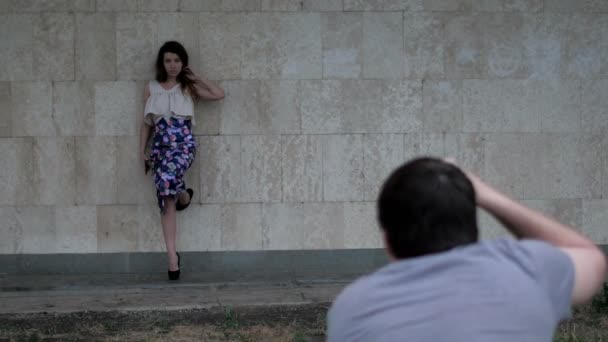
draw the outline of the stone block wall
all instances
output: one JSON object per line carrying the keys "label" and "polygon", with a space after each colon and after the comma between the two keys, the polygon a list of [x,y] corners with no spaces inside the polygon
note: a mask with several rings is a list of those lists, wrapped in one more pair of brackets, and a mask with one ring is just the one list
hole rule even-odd
{"label": "stone block wall", "polygon": [[[165,40],[179,40],[186,46],[194,69],[219,82],[226,90],[226,99],[217,103],[196,104],[198,155],[186,181],[196,192],[193,205],[178,217],[180,251],[210,251],[367,248],[382,246],[375,219],[375,200],[380,184],[393,168],[415,155],[450,156],[511,195],[576,226],[602,245],[608,243],[608,136],[608,1],[580,0],[189,0],[155,1],[133,0],[2,0],[0,10],[0,254],[146,252],[163,250],[164,246],[152,180],[144,175],[138,156],[138,131],[142,118],[144,85],[153,75],[153,64],[157,50]],[[496,222],[482,214],[480,220],[485,237],[504,234]]]}

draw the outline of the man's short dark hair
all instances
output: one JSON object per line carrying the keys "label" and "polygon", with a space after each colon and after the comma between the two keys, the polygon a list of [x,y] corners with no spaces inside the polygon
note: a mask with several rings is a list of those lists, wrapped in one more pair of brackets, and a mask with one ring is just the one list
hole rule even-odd
{"label": "man's short dark hair", "polygon": [[473,185],[466,175],[456,166],[438,159],[425,157],[409,161],[394,171],[385,182],[381,190],[378,201],[378,217],[380,224],[386,235],[388,247],[396,259],[408,258],[441,252],[460,246],[476,242],[478,238],[475,195]]}

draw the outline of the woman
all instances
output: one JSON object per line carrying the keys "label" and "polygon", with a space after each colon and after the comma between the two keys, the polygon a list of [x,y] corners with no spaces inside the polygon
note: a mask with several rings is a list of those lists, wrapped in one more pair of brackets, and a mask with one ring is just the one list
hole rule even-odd
{"label": "woman", "polygon": [[[146,174],[149,169],[153,171],[158,203],[161,213],[161,220],[168,258],[168,275],[170,280],[178,280],[180,275],[180,258],[176,250],[176,211],[184,210],[189,205],[194,193],[192,189],[186,187],[184,181],[185,173],[193,162],[196,150],[196,144],[191,127],[195,123],[193,102],[197,100],[220,100],[224,98],[223,89],[199,75],[195,75],[188,65],[188,55],[184,47],[179,42],[169,41],[160,48],[156,62],[156,79],[149,82],[145,89],[145,105],[144,118],[140,132],[140,155],[145,164]],[[150,136],[152,136],[152,144],[150,156],[145,153]]]}

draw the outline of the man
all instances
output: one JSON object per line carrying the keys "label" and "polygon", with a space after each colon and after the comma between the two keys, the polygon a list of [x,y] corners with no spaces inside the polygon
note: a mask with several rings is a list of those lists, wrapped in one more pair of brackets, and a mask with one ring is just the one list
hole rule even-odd
{"label": "man", "polygon": [[[509,198],[471,174],[467,175],[451,163],[431,158],[420,158],[407,163],[394,171],[383,186],[378,201],[378,217],[391,263],[372,274],[357,281],[346,288],[335,301],[328,315],[328,342],[366,341],[375,342],[401,341],[500,342],[551,341],[558,322],[569,317],[571,304],[585,303],[599,290],[605,278],[606,259],[594,243],[574,230]],[[505,238],[479,242],[476,213],[477,206],[487,211],[504,224],[519,240]]]}

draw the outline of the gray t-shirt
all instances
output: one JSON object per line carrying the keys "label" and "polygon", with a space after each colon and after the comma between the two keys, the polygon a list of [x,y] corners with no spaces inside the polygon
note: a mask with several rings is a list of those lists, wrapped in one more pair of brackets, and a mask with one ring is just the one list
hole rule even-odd
{"label": "gray t-shirt", "polygon": [[362,278],[347,287],[336,299],[328,315],[328,342],[368,341],[373,342],[415,341],[450,342],[550,342],[559,321],[569,317],[574,278],[574,267],[569,257],[558,249],[544,242],[531,240],[519,240],[505,239],[486,241],[440,253],[391,263],[372,274]]}

